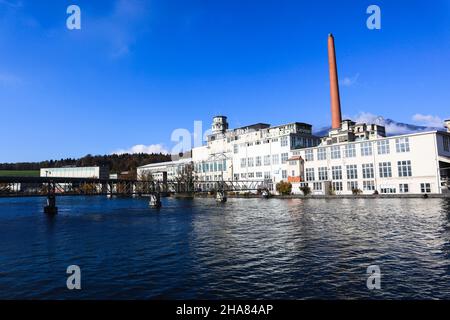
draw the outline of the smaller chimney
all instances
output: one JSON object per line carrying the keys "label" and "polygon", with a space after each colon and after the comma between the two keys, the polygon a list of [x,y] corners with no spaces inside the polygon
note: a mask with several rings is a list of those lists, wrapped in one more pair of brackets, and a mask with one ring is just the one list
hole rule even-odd
{"label": "smaller chimney", "polygon": [[447,127],[447,132],[450,132],[450,119],[448,119],[444,121],[445,125],[446,129]]}

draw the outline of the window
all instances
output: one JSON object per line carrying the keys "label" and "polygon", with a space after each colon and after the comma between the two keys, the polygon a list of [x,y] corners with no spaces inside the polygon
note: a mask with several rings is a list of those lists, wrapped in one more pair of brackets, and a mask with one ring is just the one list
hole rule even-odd
{"label": "window", "polygon": [[280,143],[281,147],[289,146],[288,145],[288,136],[284,136],[280,138]]}
{"label": "window", "polygon": [[233,149],[234,147],[234,152],[236,155],[239,151],[239,147],[238,144],[234,144]]}
{"label": "window", "polygon": [[408,193],[409,191],[409,185],[407,184],[401,184],[400,183],[399,188],[400,193]]}
{"label": "window", "polygon": [[392,177],[392,173],[391,164],[390,162],[381,162],[383,163],[379,163],[379,172],[380,178],[385,178]]}
{"label": "window", "polygon": [[375,186],[374,181],[363,181],[363,190],[366,191],[373,191],[375,190]]}
{"label": "window", "polygon": [[247,161],[247,166],[249,167],[253,167],[254,165],[254,158],[248,158]]}
{"label": "window", "polygon": [[282,153],[281,156],[281,160],[282,164],[285,164],[287,162],[288,158],[288,153]]}
{"label": "window", "polygon": [[347,184],[347,190],[350,191],[357,190],[358,188],[358,182],[356,181],[348,181]]}
{"label": "window", "polygon": [[247,159],[245,158],[241,158],[241,168],[245,168],[246,167],[246,163]]}
{"label": "window", "polygon": [[347,175],[347,179],[356,179],[358,178],[357,171],[357,165],[347,165],[346,167]]}
{"label": "window", "polygon": [[332,166],[332,180],[342,180],[342,167],[340,166]]}
{"label": "window", "polygon": [[326,158],[326,148],[318,148],[317,150],[318,156],[318,160],[326,160],[327,156]]}
{"label": "window", "polygon": [[254,178],[254,173],[248,173],[248,178]]}
{"label": "window", "polygon": [[262,172],[256,172],[256,178],[262,178],[263,176]]}
{"label": "window", "polygon": [[361,156],[371,156],[373,151],[372,150],[372,143],[370,142],[363,142],[365,143],[361,143]]}
{"label": "window", "polygon": [[321,191],[322,189],[322,183],[320,182],[314,182],[313,185],[313,190],[316,191]]}
{"label": "window", "polygon": [[399,153],[410,152],[409,139],[408,137],[404,137],[402,138],[397,138],[396,141],[396,152]]}
{"label": "window", "polygon": [[328,176],[327,167],[322,167],[318,168],[318,170],[319,180],[323,181],[328,180]]}
{"label": "window", "polygon": [[332,185],[332,189],[335,191],[342,191],[343,189],[343,185],[341,181],[337,181],[339,182],[333,182]]}
{"label": "window", "polygon": [[287,170],[282,170],[282,179],[287,179]]}
{"label": "window", "polygon": [[278,165],[279,163],[279,156],[277,153],[276,155],[272,155],[272,164],[274,165]]}
{"label": "window", "polygon": [[265,157],[264,155],[264,164],[265,166],[269,166],[270,164],[270,159],[271,159],[270,155],[266,155]]}
{"label": "window", "polygon": [[396,193],[396,188],[390,187],[384,187],[380,188],[381,193],[384,194],[389,194]]}
{"label": "window", "polygon": [[242,179],[246,178],[246,174],[245,173],[241,173],[241,178],[244,178]]}
{"label": "window", "polygon": [[407,177],[412,176],[411,161],[409,160],[405,161],[398,161],[398,173],[399,177]]}
{"label": "window", "polygon": [[421,193],[431,193],[431,184],[429,183],[421,183],[420,185],[421,189]]}
{"label": "window", "polygon": [[443,136],[443,147],[444,151],[449,152],[450,150],[450,138],[447,136]]}
{"label": "window", "polygon": [[308,161],[314,161],[314,157],[313,150],[311,149],[307,150],[305,152],[305,160]]}
{"label": "window", "polygon": [[366,179],[370,179],[374,178],[374,168],[372,163],[368,164],[363,164],[362,166],[363,178]]}
{"label": "window", "polygon": [[315,180],[314,173],[314,168],[306,168],[306,181],[313,181]]}
{"label": "window", "polygon": [[355,144],[348,144],[350,145],[346,145],[344,149],[345,157],[348,158],[356,157],[356,151]]}
{"label": "window", "polygon": [[264,172],[264,179],[267,180],[271,179],[271,173],[269,172]]}
{"label": "window", "polygon": [[256,159],[256,165],[257,167],[261,166],[262,162],[261,161],[261,156],[257,156]]}
{"label": "window", "polygon": [[235,181],[239,180],[239,173],[235,174],[234,175],[234,180],[237,180]]}
{"label": "window", "polygon": [[341,158],[340,147],[341,146],[334,146],[332,147],[331,148],[331,159],[339,159]]}
{"label": "window", "polygon": [[378,153],[379,155],[384,154],[388,154],[390,153],[389,140],[381,140],[377,142],[377,147]]}

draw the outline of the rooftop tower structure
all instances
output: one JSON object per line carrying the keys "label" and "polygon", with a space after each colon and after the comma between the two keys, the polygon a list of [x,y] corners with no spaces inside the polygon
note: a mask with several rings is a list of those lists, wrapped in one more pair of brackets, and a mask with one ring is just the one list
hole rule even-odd
{"label": "rooftop tower structure", "polygon": [[218,134],[224,134],[228,128],[229,127],[226,116],[216,116],[213,118],[212,129],[212,133],[213,135]]}
{"label": "rooftop tower structure", "polygon": [[447,132],[450,132],[450,119],[448,119],[444,121],[445,125],[446,129],[447,127]]}

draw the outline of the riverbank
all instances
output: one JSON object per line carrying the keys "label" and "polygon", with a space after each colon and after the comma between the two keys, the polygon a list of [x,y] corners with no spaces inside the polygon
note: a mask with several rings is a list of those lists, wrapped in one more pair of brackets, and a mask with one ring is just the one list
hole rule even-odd
{"label": "riverbank", "polygon": [[[381,194],[377,195],[310,195],[306,196],[300,195],[272,195],[271,198],[282,199],[386,199],[393,198],[391,199],[401,198],[409,199],[425,198],[423,194]],[[255,194],[235,194],[231,193],[226,195],[229,198],[259,198],[262,196]],[[427,194],[427,198],[446,198],[450,199],[450,192],[445,194]],[[198,198],[214,198],[214,195],[202,194],[196,194],[195,197]]]}

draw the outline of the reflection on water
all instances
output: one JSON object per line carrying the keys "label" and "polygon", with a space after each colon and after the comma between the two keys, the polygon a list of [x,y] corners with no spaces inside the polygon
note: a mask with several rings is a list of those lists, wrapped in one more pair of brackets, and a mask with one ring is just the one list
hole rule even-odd
{"label": "reflection on water", "polygon": [[[0,298],[114,299],[133,298],[183,299],[264,298],[276,299],[331,298],[445,298],[450,299],[450,201],[446,199],[297,199],[288,200],[231,199],[225,204],[217,205],[213,199],[177,200],[164,198],[162,210],[158,211],[148,208],[146,199],[107,199],[102,197],[84,198],[63,197],[58,199],[59,214],[51,219],[42,213],[43,199],[0,199]],[[66,267],[73,264],[80,265],[82,272],[82,291],[70,291],[66,289]],[[368,265],[378,265],[382,271],[381,290],[369,291],[366,286]]]}

